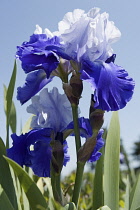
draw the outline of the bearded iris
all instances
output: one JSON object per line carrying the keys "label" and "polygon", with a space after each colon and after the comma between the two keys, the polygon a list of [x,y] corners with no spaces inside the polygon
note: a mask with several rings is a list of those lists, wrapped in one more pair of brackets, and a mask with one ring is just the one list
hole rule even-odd
{"label": "bearded iris", "polygon": [[[59,31],[52,33],[46,29],[43,35],[42,30],[38,25],[35,33],[31,37],[29,42],[24,42],[22,46],[18,47],[17,56],[21,61],[22,67],[27,75],[25,86],[18,88],[18,93],[17,98],[23,104],[33,96],[47,84],[52,81],[54,75],[59,76],[62,80],[64,82],[62,78],[65,77],[65,72],[68,76],[68,72],[61,68],[64,75],[60,76],[58,72],[60,61],[60,57],[68,61],[71,60],[72,65],[69,71],[75,74],[80,73],[80,79],[88,82],[91,84],[93,92],[93,99],[95,103],[95,108],[107,111],[115,111],[125,107],[132,97],[135,84],[132,78],[128,74],[126,70],[115,64],[115,57],[111,45],[119,39],[121,35],[120,31],[114,24],[114,22],[110,21],[108,13],[100,13],[100,8],[93,8],[87,14],[83,10],[77,9],[72,12],[68,12],[64,17],[62,21],[60,21],[58,25]],[[55,73],[53,74],[55,69],[57,69]]]}
{"label": "bearded iris", "polygon": [[[34,96],[32,99],[32,103],[27,109],[29,112],[34,114],[31,125],[32,129],[31,131],[25,134],[18,136],[16,134],[12,134],[13,146],[9,149],[7,151],[8,156],[22,166],[24,165],[31,167],[36,175],[41,176],[50,176],[50,165],[53,157],[54,145],[57,153],[57,146],[59,146],[59,150],[61,149],[62,163],[65,167],[70,158],[67,152],[68,148],[67,143],[65,139],[63,139],[63,132],[72,120],[71,107],[67,98],[64,94],[60,94],[56,87],[50,92],[46,89],[42,90],[39,96]],[[58,105],[59,102],[59,107]]]}
{"label": "bearded iris", "polygon": [[115,23],[109,20],[109,15],[106,13],[99,14],[99,8],[92,8],[87,14],[82,10],[77,9],[72,12],[68,12],[64,17],[62,21],[59,22],[59,31],[58,33],[65,43],[68,55],[72,57],[78,64],[81,75],[81,79],[90,83],[92,87],[93,91],[93,99],[95,103],[94,106],[95,108],[104,110],[109,111],[115,111],[124,108],[128,101],[132,98],[134,87],[134,83],[133,79],[129,77],[127,71],[118,65],[114,64],[115,56],[111,47],[111,44],[115,42],[120,38],[121,34],[118,28],[113,24]]}
{"label": "bearded iris", "polygon": [[100,9],[98,8],[93,8],[87,13],[85,13],[85,11],[80,9],[76,9],[72,12],[70,12],[66,13],[62,21],[59,22],[58,26],[59,30],[58,33],[66,44],[67,52],[75,61],[76,59],[79,61],[83,55],[85,59],[88,59],[93,61],[98,60],[106,61],[106,59],[112,55],[113,51],[111,47],[111,44],[115,42],[120,38],[121,34],[119,30],[114,24],[114,22],[110,21],[109,20],[109,14],[105,13],[100,14]]}
{"label": "bearded iris", "polygon": [[22,45],[17,47],[18,51],[17,49],[16,57],[20,59],[21,63],[21,65],[25,73],[28,74],[26,80],[25,84],[23,87],[19,87],[18,90],[17,98],[22,104],[29,100],[29,99],[37,93],[47,84],[52,80],[53,76],[50,76],[53,70],[56,69],[60,61],[59,56],[60,56],[69,60],[70,59],[68,55],[63,51],[65,51],[64,47],[59,38],[60,37],[54,36],[50,38],[45,34],[33,34],[30,38],[29,42],[23,42],[23,44]]}

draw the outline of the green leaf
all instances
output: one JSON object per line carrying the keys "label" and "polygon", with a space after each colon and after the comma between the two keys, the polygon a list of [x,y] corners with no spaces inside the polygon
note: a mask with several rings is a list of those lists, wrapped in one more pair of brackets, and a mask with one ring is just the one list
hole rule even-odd
{"label": "green leaf", "polygon": [[140,207],[136,208],[138,209],[134,209],[136,210],[140,210]]}
{"label": "green leaf", "polygon": [[[16,109],[13,101],[12,101],[10,114],[8,123],[9,123],[8,127],[10,125],[12,132],[12,133],[16,133],[16,117],[17,119],[16,114]],[[5,85],[4,86],[4,106],[6,117],[7,115],[7,99],[6,101],[7,89]]]}
{"label": "green leaf", "polygon": [[17,202],[15,190],[13,183],[13,178],[12,180],[11,172],[9,166],[7,162],[3,157],[3,155],[6,155],[6,149],[4,144],[1,138],[0,139],[0,183],[5,192],[7,196],[14,208],[16,210],[18,209],[17,204]]}
{"label": "green leaf", "polygon": [[0,209],[3,210],[14,210],[13,206],[12,205],[5,192],[1,185],[0,186]]}
{"label": "green leaf", "polygon": [[30,205],[31,208],[34,209],[40,209],[40,207],[45,208],[47,208],[47,204],[44,197],[43,196],[35,183],[29,176],[17,163],[6,157],[5,158],[9,164],[10,164],[18,178],[20,183],[23,188],[26,195],[29,201]]}
{"label": "green leaf", "polygon": [[64,207],[64,210],[76,210],[76,207],[74,203],[72,202],[68,204]]}
{"label": "green leaf", "polygon": [[[16,73],[17,69],[16,65],[16,61],[15,61],[12,75],[10,81],[7,91],[5,87],[5,99],[4,103],[5,105],[6,121],[7,136],[6,139],[6,148],[9,148],[9,125],[11,124],[10,120],[11,121],[14,123],[16,122],[15,116],[16,118],[15,111],[15,107],[12,101],[14,90],[16,78]],[[15,124],[10,127],[15,130],[16,128],[16,124]],[[11,119],[10,118],[11,115]]]}
{"label": "green leaf", "polygon": [[132,210],[137,209],[140,205],[140,175],[139,173],[138,179],[135,186],[133,195],[132,202],[130,208],[130,210]]}
{"label": "green leaf", "polygon": [[24,126],[22,130],[23,135],[24,134],[28,132],[29,132],[29,131],[31,128],[30,124],[31,124],[32,119],[33,115],[31,115],[31,116],[27,121]]}
{"label": "green leaf", "polygon": [[119,200],[119,175],[120,149],[120,130],[119,121],[118,112],[113,112],[113,114],[111,120],[111,121],[107,135],[105,150],[104,170],[104,204],[108,206],[113,210],[118,210]]}
{"label": "green leaf", "polygon": [[10,114],[11,109],[12,101],[14,90],[16,78],[16,74],[17,70],[16,61],[15,61],[12,75],[10,81],[7,91],[6,99],[7,101],[7,116],[11,115]]}
{"label": "green leaf", "polygon": [[125,200],[124,202],[125,204],[124,210],[129,210],[129,190],[130,188],[129,177],[127,177],[126,187]]}
{"label": "green leaf", "polygon": [[97,207],[98,209],[101,205],[102,207],[104,202],[103,199],[103,172],[104,156],[104,148],[102,148],[100,152],[102,153],[102,155],[98,161],[97,161],[95,169],[94,183],[93,188],[93,199],[92,210],[97,210]]}
{"label": "green leaf", "polygon": [[130,187],[129,178],[127,175],[126,188],[126,190],[124,204],[125,202],[124,210],[129,210],[129,191]]}
{"label": "green leaf", "polygon": [[12,133],[16,133],[16,124],[17,120],[16,113],[16,109],[14,103],[15,102],[12,102],[10,114],[9,124],[12,131]]}
{"label": "green leaf", "polygon": [[[108,206],[105,206],[101,207],[98,209],[96,210],[111,210]],[[113,209],[112,208],[112,210],[113,210]]]}

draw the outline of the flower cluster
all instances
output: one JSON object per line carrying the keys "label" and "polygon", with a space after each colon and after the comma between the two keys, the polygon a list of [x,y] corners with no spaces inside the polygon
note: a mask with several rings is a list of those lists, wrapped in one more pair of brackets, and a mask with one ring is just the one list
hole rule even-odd
{"label": "flower cluster", "polygon": [[[83,10],[77,9],[72,12],[68,12],[58,24],[58,31],[52,33],[47,28],[42,33],[42,29],[37,25],[35,32],[30,38],[29,42],[25,42],[20,46],[17,47],[16,57],[21,61],[21,65],[24,71],[27,75],[25,83],[23,87],[18,87],[17,94],[17,99],[23,104],[32,98],[32,103],[27,109],[28,112],[34,114],[31,124],[31,130],[29,133],[19,136],[12,134],[13,143],[13,147],[8,150],[8,156],[23,166],[23,165],[30,166],[38,176],[50,176],[50,167],[51,163],[58,171],[69,161],[69,157],[67,153],[68,146],[63,134],[67,131],[74,129],[71,106],[69,101],[77,105],[82,93],[82,82],[85,81],[90,83],[93,91],[92,98],[93,109],[99,109],[103,111],[116,111],[125,107],[132,97],[135,83],[124,68],[115,64],[115,60],[116,56],[113,52],[111,45],[119,39],[121,35],[119,30],[109,18],[109,16],[106,12],[101,14],[99,8],[93,8],[87,14]],[[94,133],[89,119],[79,118],[79,126],[81,136],[86,138],[86,142],[90,142],[93,146],[92,139]],[[104,145],[102,137],[102,130],[98,130],[94,143],[96,143],[90,153],[90,157],[86,160],[91,162],[98,160],[101,154],[98,150]],[[36,94],[46,85],[53,80],[54,76],[58,76],[62,81],[64,90],[66,94],[61,95],[55,87],[50,93],[47,89],[43,89],[38,96]],[[61,164],[56,154],[58,151],[62,160]],[[70,81],[68,79],[70,74],[72,74]]]}

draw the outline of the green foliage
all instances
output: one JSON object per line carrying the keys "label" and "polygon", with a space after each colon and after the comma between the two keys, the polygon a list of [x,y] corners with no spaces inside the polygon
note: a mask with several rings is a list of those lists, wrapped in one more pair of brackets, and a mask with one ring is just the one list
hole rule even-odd
{"label": "green foliage", "polygon": [[0,208],[3,209],[10,210],[14,210],[14,209],[11,203],[4,190],[0,184]]}
{"label": "green foliage", "polygon": [[6,149],[4,144],[1,138],[0,139],[0,182],[2,195],[5,197],[5,200],[8,196],[9,201],[15,210],[18,210],[17,206],[17,202],[15,190],[15,186],[14,186],[12,177],[11,173],[10,168],[7,162],[4,158],[3,155],[6,155]]}
{"label": "green foliage", "polygon": [[[6,117],[6,122],[7,136],[6,145],[5,147],[4,142],[0,137],[0,209],[13,210],[85,210],[140,210],[140,175],[130,168],[129,160],[124,148],[123,149],[125,156],[127,168],[126,170],[120,170],[119,164],[120,144],[120,133],[118,113],[116,112],[113,113],[110,125],[108,131],[105,132],[106,139],[105,156],[104,155],[104,148],[101,149],[102,155],[100,159],[96,164],[95,169],[91,170],[88,172],[84,173],[81,187],[81,191],[79,199],[79,204],[77,208],[71,200],[73,193],[75,178],[75,172],[73,172],[64,178],[61,182],[61,187],[66,201],[66,205],[62,206],[54,200],[53,192],[50,178],[40,178],[34,175],[30,168],[21,168],[17,163],[6,157],[6,150],[9,146],[9,127],[13,133],[16,132],[16,126],[17,122],[16,115],[16,109],[13,100],[12,101],[14,91],[16,76],[16,63],[15,63],[11,79],[7,89],[4,85],[4,106]],[[32,115],[22,129],[23,133],[29,132]],[[66,137],[69,133],[64,133]]]}
{"label": "green foliage", "polygon": [[24,192],[25,192],[31,207],[31,208],[36,209],[40,209],[40,207],[42,207],[46,208],[47,206],[45,199],[42,195],[40,191],[34,182],[24,170],[16,163],[10,159],[6,157],[5,158],[9,164],[10,164],[18,178],[20,183],[24,190]]}
{"label": "green foliage", "polygon": [[8,88],[7,89],[5,85],[4,88],[4,105],[6,117],[6,128],[7,132],[6,143],[6,148],[9,148],[9,127],[11,127],[12,132],[16,132],[16,111],[13,101],[12,101],[14,90],[16,78],[17,67],[16,66],[16,60],[15,62],[12,75],[10,81]]}
{"label": "green foliage", "polygon": [[104,159],[104,148],[102,148],[101,151],[102,155],[98,161],[97,161],[95,169],[95,175],[94,179],[93,192],[93,199],[92,210],[95,210],[101,206],[103,206],[104,202],[103,199],[104,201],[103,185],[103,175]]}
{"label": "green foliage", "polygon": [[120,147],[120,128],[119,124],[118,113],[116,112],[114,112],[111,119],[110,126],[108,130],[106,142],[105,152],[104,169],[104,204],[108,205],[111,209],[116,210],[118,210],[119,200],[119,165]]}

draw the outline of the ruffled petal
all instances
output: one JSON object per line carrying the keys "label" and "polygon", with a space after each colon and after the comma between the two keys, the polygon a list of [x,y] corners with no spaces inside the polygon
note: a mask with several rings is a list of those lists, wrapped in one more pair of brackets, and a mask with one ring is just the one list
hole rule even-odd
{"label": "ruffled petal", "polygon": [[59,63],[59,58],[55,53],[50,51],[47,51],[43,53],[34,54],[36,53],[25,54],[27,55],[22,56],[21,60],[22,62],[22,67],[26,74],[27,73],[40,69],[43,69],[46,73],[48,79],[50,75],[53,70],[56,69]]}
{"label": "ruffled petal", "polygon": [[9,149],[7,149],[7,153],[8,157],[15,161],[16,162],[23,167],[23,165],[30,166],[32,165],[32,156],[30,152],[29,154],[29,149],[31,145],[32,145],[39,140],[44,140],[50,143],[50,141],[51,129],[46,129],[46,128],[44,129],[36,130],[32,130],[29,132],[23,135],[17,136],[16,134],[12,134],[11,136],[13,140],[13,146]]}
{"label": "ruffled petal", "polygon": [[96,143],[96,144],[94,148],[93,153],[91,155],[90,160],[89,158],[88,162],[94,162],[98,160],[102,154],[102,153],[99,152],[99,151],[104,145],[104,139],[102,137],[104,131],[101,129],[98,134],[97,136]]}
{"label": "ruffled petal", "polygon": [[72,12],[68,12],[64,17],[62,21],[60,21],[58,26],[59,28],[59,33],[57,34],[60,34],[63,40],[66,45],[66,50],[69,56],[70,56],[75,60],[76,60],[80,61],[82,57],[87,58],[88,58],[93,61],[98,60],[106,61],[106,59],[112,55],[113,51],[111,47],[111,44],[117,41],[121,35],[120,31],[115,26],[113,21],[109,21],[109,15],[106,13],[99,14],[100,9],[98,8],[93,8],[87,13],[86,13],[82,10],[77,9]]}
{"label": "ruffled petal", "polygon": [[22,103],[20,104],[24,104],[26,102],[33,96],[37,93],[47,84],[52,81],[52,78],[47,79],[46,76],[46,72],[45,74],[44,70],[40,70],[32,72],[27,75],[26,81],[23,87],[18,87],[17,92],[17,99]]}
{"label": "ruffled petal", "polygon": [[65,51],[65,47],[60,38],[56,36],[54,36],[51,38],[50,38],[45,34],[33,34],[30,38],[29,42],[23,42],[23,44],[22,45],[17,47],[17,50],[16,57],[20,59],[23,70],[27,73],[40,69],[43,69],[46,73],[48,79],[52,71],[56,69],[60,61],[59,58],[59,56],[69,60],[72,57],[69,57]]}
{"label": "ruffled petal", "polygon": [[104,110],[109,111],[116,111],[125,107],[127,103],[131,100],[133,93],[134,87],[135,85],[133,79],[129,77],[127,72],[121,67],[114,64],[113,62],[107,63],[102,62],[98,61],[97,62],[83,61],[83,64],[81,72],[81,80],[85,80],[91,84],[94,92],[93,99],[95,102],[94,106],[95,108]]}
{"label": "ruffled petal", "polygon": [[28,106],[27,111],[28,112],[36,115],[32,118],[31,127],[34,128],[38,129],[44,127],[48,127],[53,129],[55,133],[63,131],[72,120],[72,112],[70,103],[67,98],[65,94],[61,94],[59,93],[57,88],[53,88],[53,90],[49,92],[47,88],[45,88],[40,92],[39,96],[34,96],[32,99],[32,104]]}

